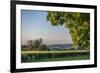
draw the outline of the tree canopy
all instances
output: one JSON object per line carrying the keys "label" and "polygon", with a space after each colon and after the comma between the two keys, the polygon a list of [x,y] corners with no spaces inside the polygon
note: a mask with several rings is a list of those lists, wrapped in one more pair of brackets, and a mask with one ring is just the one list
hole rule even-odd
{"label": "tree canopy", "polygon": [[69,29],[69,32],[71,35],[73,43],[73,47],[79,49],[89,49],[90,47],[90,14],[89,13],[85,13],[73,12],[63,12],[49,11],[47,17],[47,21],[50,21],[52,25],[53,26],[57,26],[62,25],[66,26],[64,27]]}
{"label": "tree canopy", "polygon": [[43,43],[43,39],[39,38],[41,39],[32,40],[28,40],[27,43],[27,45],[22,45],[22,50],[25,51],[23,50],[28,50],[41,51],[48,50],[48,49],[47,45]]}

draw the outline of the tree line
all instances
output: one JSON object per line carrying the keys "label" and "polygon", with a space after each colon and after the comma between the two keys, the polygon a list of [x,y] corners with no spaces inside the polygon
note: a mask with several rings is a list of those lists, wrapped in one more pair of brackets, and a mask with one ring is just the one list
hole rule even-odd
{"label": "tree line", "polygon": [[39,39],[33,40],[29,40],[27,41],[27,45],[22,45],[22,51],[25,50],[32,50],[37,51],[48,50],[48,48],[46,44],[44,44],[42,39],[41,38]]}

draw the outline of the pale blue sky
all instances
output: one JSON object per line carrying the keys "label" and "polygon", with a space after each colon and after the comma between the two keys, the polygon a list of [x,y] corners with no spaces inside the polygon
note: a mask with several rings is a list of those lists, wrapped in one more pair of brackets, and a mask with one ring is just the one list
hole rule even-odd
{"label": "pale blue sky", "polygon": [[41,38],[43,39],[43,43],[48,44],[67,44],[72,43],[72,40],[70,35],[68,29],[63,26],[52,26],[50,22],[48,22],[46,18],[47,16],[47,12],[45,11],[41,11],[27,10],[22,10],[21,13],[21,20],[22,18],[21,23],[22,27],[21,25],[22,29],[22,44],[24,44],[28,41],[26,40],[35,40]]}

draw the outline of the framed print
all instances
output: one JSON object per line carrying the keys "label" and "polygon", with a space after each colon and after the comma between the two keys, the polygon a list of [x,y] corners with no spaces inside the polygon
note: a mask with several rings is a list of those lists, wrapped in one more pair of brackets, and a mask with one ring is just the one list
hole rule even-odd
{"label": "framed print", "polygon": [[71,4],[51,3],[41,2],[21,1],[11,1],[11,72],[17,72],[36,71],[49,70],[68,69],[85,68],[96,67],[97,65],[97,7],[92,5],[83,5]]}

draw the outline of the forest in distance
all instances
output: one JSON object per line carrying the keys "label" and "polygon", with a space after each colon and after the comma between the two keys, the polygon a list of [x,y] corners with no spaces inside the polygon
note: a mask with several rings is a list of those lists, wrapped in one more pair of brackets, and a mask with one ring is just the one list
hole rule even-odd
{"label": "forest in distance", "polygon": [[[34,17],[35,15],[37,19],[44,16],[45,20],[43,21],[42,20],[43,18],[40,19],[41,25],[44,22],[47,24],[45,27],[45,28],[48,27],[50,27],[48,25],[51,25],[50,28],[55,29],[57,29],[53,27],[59,27],[64,26],[64,29],[68,29],[66,31],[70,32],[66,35],[66,39],[68,35],[70,35],[72,40],[72,43],[68,44],[70,43],[60,43],[58,45],[57,41],[56,44],[49,44],[49,45],[43,42],[48,42],[42,39],[44,38],[41,37],[37,39],[30,40],[26,40],[28,41],[24,44],[21,44],[21,61],[22,63],[33,62],[44,62],[57,61],[61,61],[78,60],[89,60],[90,58],[90,15],[89,13],[73,12],[65,12],[49,11],[42,12],[36,11],[38,12],[32,11],[34,12],[23,11],[23,14],[34,14],[33,18],[35,21],[35,17]],[[39,27],[39,30],[37,29],[38,32],[42,32],[41,31],[43,32],[41,33],[46,32],[41,30],[44,30],[44,28],[44,27]],[[62,37],[62,39],[63,39],[62,35],[58,35]],[[35,29],[30,30],[33,31],[31,30],[35,31]],[[54,36],[54,34],[50,35],[53,36]],[[58,38],[57,38],[58,40],[60,39]],[[45,29],[46,30],[47,30],[49,29]],[[58,33],[60,32],[55,32]],[[34,34],[34,36],[33,39],[35,36]],[[69,39],[68,42],[70,41]],[[37,24],[39,24],[38,22]],[[48,31],[47,33],[49,33]],[[56,37],[58,37],[57,35]],[[53,40],[55,40],[54,38]],[[64,42],[64,40],[62,41]],[[24,13],[25,12],[27,13]],[[28,19],[28,16],[27,17]]]}
{"label": "forest in distance", "polygon": [[[63,50],[61,51],[66,50],[70,50],[74,49],[72,46],[72,44],[53,44],[49,45],[51,44],[48,45],[44,44],[42,39],[41,38],[37,40],[29,40],[28,39],[27,44],[22,45],[22,49],[20,50],[25,51],[33,51],[31,50],[36,51],[55,51],[53,50],[58,51],[56,50],[60,51]],[[62,48],[62,49],[61,50],[61,48]]]}

